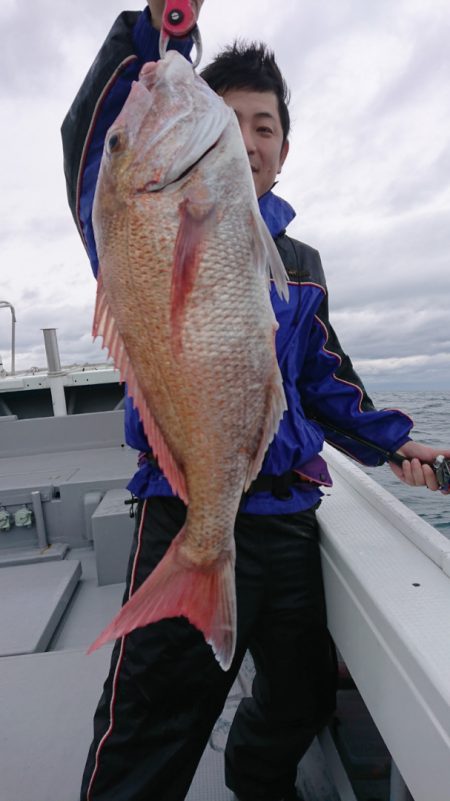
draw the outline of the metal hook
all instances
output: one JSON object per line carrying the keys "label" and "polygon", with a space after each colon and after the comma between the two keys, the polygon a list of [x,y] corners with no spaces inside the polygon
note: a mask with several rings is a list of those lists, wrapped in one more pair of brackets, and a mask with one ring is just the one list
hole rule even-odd
{"label": "metal hook", "polygon": [[199,64],[201,60],[203,52],[202,40],[199,28],[197,24],[192,31],[192,36],[196,49],[196,58],[192,61],[194,70]]}
{"label": "metal hook", "polygon": [[[196,24],[190,33],[192,37],[196,50],[196,56],[192,63],[194,69],[198,66],[201,60],[203,51],[200,30]],[[159,52],[161,60],[165,57],[170,39],[168,32],[162,27],[160,32],[159,43]]]}
{"label": "metal hook", "polygon": [[163,59],[167,51],[169,41],[170,37],[166,30],[161,26],[159,41],[159,50],[160,58]]}

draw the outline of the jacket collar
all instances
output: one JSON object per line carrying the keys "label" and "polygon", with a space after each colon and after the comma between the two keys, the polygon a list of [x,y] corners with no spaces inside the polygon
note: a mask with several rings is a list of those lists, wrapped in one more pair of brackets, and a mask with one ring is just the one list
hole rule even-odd
{"label": "jacket collar", "polygon": [[290,204],[269,190],[258,199],[260,212],[273,238],[275,238],[283,233],[286,228],[296,215],[296,213]]}

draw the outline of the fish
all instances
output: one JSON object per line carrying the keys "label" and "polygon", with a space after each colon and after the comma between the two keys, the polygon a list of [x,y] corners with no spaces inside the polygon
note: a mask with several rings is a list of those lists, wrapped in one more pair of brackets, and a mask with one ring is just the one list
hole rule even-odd
{"label": "fish", "polygon": [[178,53],[170,50],[162,60],[144,65],[119,115],[106,134],[93,208],[93,228],[100,263],[93,326],[93,337],[101,337],[139,414],[153,454],[174,491],[187,505],[186,522],[157,566],[91,646],[91,651],[140,627],[168,617],[183,616],[202,632],[224,671],[231,666],[236,644],[236,613],[234,525],[242,497],[260,471],[264,456],[287,406],[275,348],[277,323],[270,300],[270,278],[282,298],[289,298],[285,269],[259,210],[250,165],[235,114]]}

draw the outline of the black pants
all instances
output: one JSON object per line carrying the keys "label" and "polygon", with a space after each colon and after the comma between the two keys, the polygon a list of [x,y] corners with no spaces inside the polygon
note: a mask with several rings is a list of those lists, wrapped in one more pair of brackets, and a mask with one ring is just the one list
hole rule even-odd
{"label": "black pants", "polygon": [[[110,671],[94,719],[94,735],[83,778],[81,801],[183,801],[215,722],[221,712],[247,648],[251,651],[256,669],[252,698],[241,701],[231,728],[226,749],[226,784],[241,797],[253,801],[278,801],[295,780],[297,763],[335,708],[336,664],[334,647],[327,633],[315,510],[292,515],[270,516],[239,514],[235,526],[238,627],[236,655],[229,671],[223,672],[201,634],[183,618],[167,619],[138,630],[117,641],[113,652]],[[162,557],[174,536],[181,530],[186,510],[178,499],[153,498],[140,507],[128,572],[126,598],[135,591]]]}

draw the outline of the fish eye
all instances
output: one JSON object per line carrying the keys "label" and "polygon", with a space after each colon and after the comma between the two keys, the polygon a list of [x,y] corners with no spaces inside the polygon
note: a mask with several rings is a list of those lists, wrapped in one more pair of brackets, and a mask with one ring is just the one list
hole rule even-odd
{"label": "fish eye", "polygon": [[107,148],[109,153],[115,153],[121,150],[122,141],[120,135],[117,133],[113,133],[109,138],[107,144]]}

